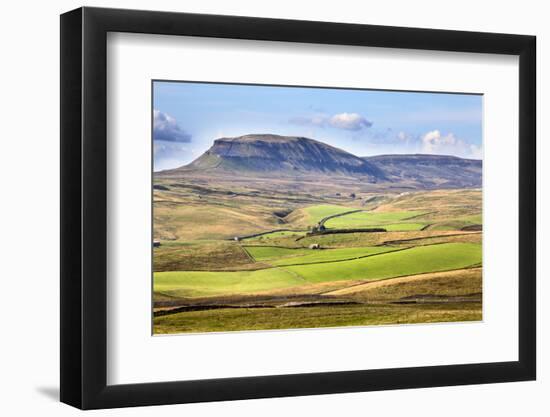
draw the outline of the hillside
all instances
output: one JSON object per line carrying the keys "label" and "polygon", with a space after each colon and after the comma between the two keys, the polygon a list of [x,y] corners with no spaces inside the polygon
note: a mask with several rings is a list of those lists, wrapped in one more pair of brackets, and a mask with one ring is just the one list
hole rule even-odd
{"label": "hillside", "polygon": [[369,162],[347,152],[318,141],[304,137],[272,135],[268,134],[256,134],[230,138],[224,138],[216,139],[210,149],[190,164],[172,171],[171,173],[194,170],[208,170],[214,172],[238,172],[242,174],[251,173],[258,175],[266,174],[273,175],[292,175],[322,173],[344,175],[359,175],[367,177],[369,181],[375,182],[385,179],[383,173],[375,166]]}
{"label": "hillside", "polygon": [[413,186],[421,188],[463,188],[482,187],[482,160],[466,159],[453,156],[439,155],[416,154],[412,155],[382,155],[362,158],[377,166],[392,183],[409,183]]}
{"label": "hillside", "polygon": [[219,178],[238,177],[264,179],[286,178],[297,181],[302,178],[328,178],[336,180],[343,178],[358,184],[375,184],[379,187],[426,189],[445,188],[477,188],[482,186],[482,160],[465,159],[453,156],[416,154],[412,155],[383,155],[367,157],[359,157],[343,150],[313,139],[295,136],[284,136],[269,134],[251,134],[237,137],[227,137],[216,139],[208,150],[190,164],[174,169],[155,173],[160,177],[169,177],[173,178],[206,175]]}

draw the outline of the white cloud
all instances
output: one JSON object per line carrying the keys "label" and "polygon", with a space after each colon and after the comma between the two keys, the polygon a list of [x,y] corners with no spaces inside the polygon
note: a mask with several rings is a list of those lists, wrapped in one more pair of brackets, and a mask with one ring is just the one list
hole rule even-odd
{"label": "white cloud", "polygon": [[182,166],[187,162],[189,162],[190,156],[196,156],[196,151],[192,148],[187,143],[167,141],[155,141],[153,145],[154,165],[154,170],[157,171],[175,168]]}
{"label": "white cloud", "polygon": [[153,139],[158,141],[177,142],[191,142],[192,136],[188,133],[181,129],[176,120],[172,116],[155,109],[153,116]]}
{"label": "white cloud", "polygon": [[355,113],[341,113],[332,115],[324,114],[315,114],[308,116],[301,116],[290,119],[291,123],[299,125],[308,125],[316,127],[330,127],[347,130],[358,131],[364,128],[368,128],[372,126],[372,122],[359,114]]}
{"label": "white cloud", "polygon": [[482,158],[482,151],[480,146],[469,144],[458,138],[451,132],[444,135],[438,130],[434,130],[428,132],[421,137],[422,152],[429,154],[446,154],[479,159]]}
{"label": "white cloud", "polygon": [[356,131],[365,128],[371,127],[372,123],[364,117],[356,113],[341,113],[333,116],[330,120],[330,124],[334,127],[343,129]]}
{"label": "white cloud", "polygon": [[483,159],[483,150],[481,146],[473,145],[474,144],[470,145],[470,150],[471,158],[478,159]]}
{"label": "white cloud", "polygon": [[409,139],[409,135],[406,133],[402,131],[401,131],[397,133],[397,138],[402,141],[405,141]]}
{"label": "white cloud", "polygon": [[450,133],[445,136],[442,136],[440,130],[435,130],[428,132],[422,136],[422,148],[423,152],[428,153],[437,153],[444,148],[452,147],[456,142],[456,138],[454,134]]}

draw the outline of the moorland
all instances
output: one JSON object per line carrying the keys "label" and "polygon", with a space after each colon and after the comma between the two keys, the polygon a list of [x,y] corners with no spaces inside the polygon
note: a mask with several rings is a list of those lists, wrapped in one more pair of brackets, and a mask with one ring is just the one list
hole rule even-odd
{"label": "moorland", "polygon": [[153,330],[155,334],[171,333],[304,328],[482,320],[482,216],[481,161],[434,155],[390,155],[362,158],[312,139],[271,135],[248,135],[216,140],[210,149],[190,164],[177,169],[154,173],[153,192],[154,239],[153,258]]}

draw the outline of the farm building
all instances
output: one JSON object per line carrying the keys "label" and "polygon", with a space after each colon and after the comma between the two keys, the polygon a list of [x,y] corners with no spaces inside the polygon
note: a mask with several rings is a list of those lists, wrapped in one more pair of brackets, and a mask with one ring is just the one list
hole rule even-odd
{"label": "farm building", "polygon": [[326,230],[326,226],[325,228],[324,224],[320,224],[312,227],[311,230],[313,233],[322,232]]}

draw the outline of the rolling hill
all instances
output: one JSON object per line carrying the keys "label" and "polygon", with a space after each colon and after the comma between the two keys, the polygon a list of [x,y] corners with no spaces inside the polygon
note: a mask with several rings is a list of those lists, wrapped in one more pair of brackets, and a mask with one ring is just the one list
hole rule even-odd
{"label": "rolling hill", "polygon": [[461,158],[453,156],[441,155],[415,154],[409,155],[382,155],[362,158],[379,168],[392,183],[410,183],[417,188],[476,188],[482,186],[482,161],[478,160]]}
{"label": "rolling hill", "polygon": [[187,177],[194,174],[203,174],[223,176],[239,176],[259,178],[297,178],[314,175],[320,177],[349,177],[357,182],[366,183],[386,184],[394,188],[434,189],[439,188],[477,188],[482,186],[482,161],[443,155],[406,154],[359,157],[343,150],[313,139],[295,136],[284,136],[269,134],[251,134],[237,137],[227,137],[216,139],[211,147],[199,157],[189,164],[175,169],[159,172],[154,175],[169,177]]}
{"label": "rolling hill", "polygon": [[215,172],[232,172],[277,175],[282,176],[318,173],[345,175],[358,175],[363,176],[374,182],[385,179],[383,172],[370,162],[342,150],[309,138],[292,136],[283,136],[267,134],[256,134],[237,137],[216,139],[211,148],[190,164],[171,171],[186,172],[194,170],[207,170]]}

